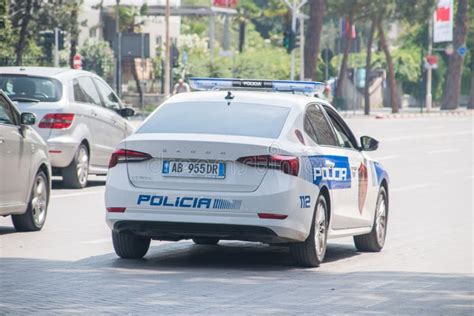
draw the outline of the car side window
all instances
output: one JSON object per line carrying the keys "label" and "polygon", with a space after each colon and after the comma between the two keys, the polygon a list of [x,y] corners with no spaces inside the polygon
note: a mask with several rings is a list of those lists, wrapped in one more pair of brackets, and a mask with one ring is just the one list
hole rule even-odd
{"label": "car side window", "polygon": [[311,126],[314,132],[315,139],[307,132],[310,137],[312,137],[318,144],[323,145],[338,146],[338,142],[330,125],[321,109],[317,106],[311,104],[307,109],[306,113],[305,124],[305,132],[306,130],[306,125]]}
{"label": "car side window", "polygon": [[76,102],[87,103],[95,105],[101,106],[101,100],[98,93],[96,88],[90,77],[85,76],[74,79],[73,83],[74,99]]}
{"label": "car side window", "polygon": [[351,149],[356,149],[350,140],[350,138],[342,127],[339,122],[330,115],[328,115],[329,118],[334,127],[338,142],[340,147],[343,147]]}
{"label": "car side window", "polygon": [[104,102],[105,107],[110,108],[108,109],[116,110],[121,108],[119,99],[118,98],[110,87],[103,82],[99,80],[94,78],[94,82],[95,82]]}
{"label": "car side window", "polygon": [[8,101],[2,96],[0,96],[0,124],[5,124],[16,125],[15,122],[15,117],[13,111]]}

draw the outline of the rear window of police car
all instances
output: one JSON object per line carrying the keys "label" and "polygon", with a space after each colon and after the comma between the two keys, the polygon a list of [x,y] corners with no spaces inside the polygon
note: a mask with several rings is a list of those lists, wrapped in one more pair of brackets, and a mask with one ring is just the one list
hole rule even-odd
{"label": "rear window of police car", "polygon": [[208,103],[200,102],[194,102],[192,103],[171,103],[164,105],[149,118],[136,133],[186,133],[209,134],[242,136],[246,136],[268,138],[278,138],[288,116],[290,109],[286,107],[258,104],[232,102],[229,106],[226,102],[212,102]]}

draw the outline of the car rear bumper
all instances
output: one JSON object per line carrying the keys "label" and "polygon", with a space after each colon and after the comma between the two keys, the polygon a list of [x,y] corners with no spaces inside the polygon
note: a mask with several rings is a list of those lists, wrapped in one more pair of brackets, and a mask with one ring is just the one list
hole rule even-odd
{"label": "car rear bumper", "polygon": [[[304,241],[309,234],[314,211],[314,200],[308,207],[302,208],[300,196],[305,195],[317,196],[317,187],[300,178],[282,174],[271,178],[265,178],[257,191],[249,192],[182,191],[170,190],[154,190],[137,188],[130,184],[125,166],[120,164],[109,171],[108,175],[105,198],[107,207],[125,207],[125,212],[107,212],[106,219],[107,223],[111,229],[119,230],[128,229],[138,234],[146,234],[157,239],[170,240],[175,240],[206,236],[226,239],[260,241],[269,243],[295,241]],[[282,219],[268,218],[260,218],[259,213],[287,215]],[[210,201],[208,205],[200,207],[192,203],[196,200],[206,199]],[[226,204],[232,207],[221,207],[217,200],[231,201]],[[182,207],[180,201],[188,198],[187,207]],[[151,201],[150,196],[157,198]]]}
{"label": "car rear bumper", "polygon": [[62,168],[66,167],[70,164],[73,159],[79,145],[79,143],[75,142],[67,141],[63,141],[56,139],[48,139],[47,141],[50,159],[52,167],[57,168]]}
{"label": "car rear bumper", "polygon": [[234,240],[236,239],[248,241],[254,241],[270,243],[289,242],[290,240],[280,237],[273,231],[266,227],[243,225],[221,224],[195,223],[163,222],[131,221],[118,221],[113,225],[113,230],[121,232],[126,231],[131,232],[138,235],[151,237],[160,240],[174,240],[189,239],[199,237],[205,237],[216,238],[220,240]]}

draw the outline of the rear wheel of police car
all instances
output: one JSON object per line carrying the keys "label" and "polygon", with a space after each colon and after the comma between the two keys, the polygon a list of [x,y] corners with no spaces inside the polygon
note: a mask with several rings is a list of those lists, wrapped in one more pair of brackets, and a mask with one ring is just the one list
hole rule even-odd
{"label": "rear wheel of police car", "polygon": [[380,189],[377,201],[372,231],[369,233],[364,235],[354,236],[354,242],[356,247],[359,251],[370,252],[377,252],[381,251],[384,245],[386,236],[388,215],[388,203],[387,194],[385,188],[382,186]]}
{"label": "rear wheel of police car", "polygon": [[70,188],[79,189],[84,188],[87,184],[88,175],[89,167],[89,152],[87,146],[83,143],[81,143],[70,165],[62,170],[63,182],[66,187]]}
{"label": "rear wheel of police car", "polygon": [[216,245],[219,241],[220,240],[216,238],[212,238],[198,237],[199,238],[194,238],[192,239],[195,244],[200,245]]}
{"label": "rear wheel of police car", "polygon": [[147,252],[150,246],[151,238],[147,237],[140,236],[129,232],[124,232],[112,231],[112,238],[114,249],[117,255],[122,258],[127,259],[139,259],[143,257]]}
{"label": "rear wheel of police car", "polygon": [[328,219],[328,211],[326,199],[323,195],[319,195],[316,205],[310,233],[307,239],[303,242],[294,243],[290,245],[290,251],[298,264],[307,267],[318,267],[324,259],[327,243]]}

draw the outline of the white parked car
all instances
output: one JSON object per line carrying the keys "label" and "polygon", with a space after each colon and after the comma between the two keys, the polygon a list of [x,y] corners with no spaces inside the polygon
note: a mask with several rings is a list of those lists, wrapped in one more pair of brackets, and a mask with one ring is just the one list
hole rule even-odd
{"label": "white parked car", "polygon": [[44,140],[30,126],[35,124],[35,114],[26,112],[21,113],[0,89],[0,216],[6,216],[11,215],[15,228],[20,231],[37,231],[43,227],[46,217],[51,185],[51,169],[48,156],[48,149]]}
{"label": "white parked car", "polygon": [[20,110],[35,113],[38,119],[33,127],[47,142],[54,174],[62,175],[65,186],[73,188],[82,188],[86,186],[88,174],[106,174],[109,157],[119,142],[134,131],[133,127],[128,122],[127,117],[134,114],[133,109],[124,107],[120,100],[109,86],[98,76],[90,72],[63,68],[33,67],[0,67],[0,87],[17,105]]}
{"label": "white parked car", "polygon": [[[225,89],[225,91],[194,92],[175,95],[151,114],[135,134],[122,141],[111,158],[106,187],[107,222],[112,231],[113,243],[117,255],[123,258],[140,258],[146,254],[151,239],[170,240],[193,239],[196,244],[217,244],[219,240],[228,239],[287,244],[298,263],[305,266],[317,266],[324,260],[327,238],[354,236],[355,246],[362,251],[380,251],[384,245],[386,233],[388,212],[388,176],[380,164],[369,157],[366,152],[377,149],[378,141],[363,135],[359,142],[348,126],[334,108],[325,101],[312,97],[287,93],[259,92],[258,88],[313,94],[322,84],[311,82],[274,81],[223,79],[193,79],[192,86],[199,89]],[[251,91],[237,91],[243,88],[252,88]]]}

